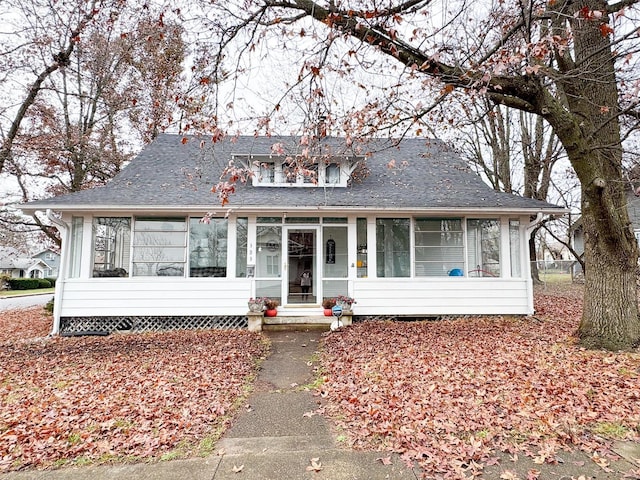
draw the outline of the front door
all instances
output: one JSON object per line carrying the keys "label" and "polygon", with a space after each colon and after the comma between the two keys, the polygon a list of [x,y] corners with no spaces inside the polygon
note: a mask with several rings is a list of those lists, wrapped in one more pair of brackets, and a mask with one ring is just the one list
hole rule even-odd
{"label": "front door", "polygon": [[288,228],[287,233],[287,261],[286,296],[288,304],[318,304],[318,295],[317,266],[316,257],[318,232],[317,228]]}

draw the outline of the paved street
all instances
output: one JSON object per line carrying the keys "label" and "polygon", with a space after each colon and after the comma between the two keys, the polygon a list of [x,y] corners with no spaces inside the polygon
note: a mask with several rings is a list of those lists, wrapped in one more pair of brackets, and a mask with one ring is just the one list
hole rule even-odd
{"label": "paved street", "polygon": [[0,297],[0,311],[28,308],[35,306],[44,306],[49,300],[53,298],[53,293],[48,294],[28,295],[13,297]]}

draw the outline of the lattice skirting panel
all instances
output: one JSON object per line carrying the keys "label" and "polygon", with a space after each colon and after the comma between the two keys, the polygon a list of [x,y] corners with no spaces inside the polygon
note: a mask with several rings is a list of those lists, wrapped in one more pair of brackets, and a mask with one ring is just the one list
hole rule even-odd
{"label": "lattice skirting panel", "polygon": [[354,315],[352,319],[353,323],[359,323],[379,321],[414,321],[437,320],[441,320],[447,318],[461,318],[461,315],[457,316],[404,316],[382,315]]}
{"label": "lattice skirting panel", "polygon": [[155,331],[209,329],[240,329],[247,328],[248,321],[246,316],[109,316],[107,317],[61,317],[61,324],[60,331],[62,335],[106,334],[118,331],[127,331],[138,332]]}

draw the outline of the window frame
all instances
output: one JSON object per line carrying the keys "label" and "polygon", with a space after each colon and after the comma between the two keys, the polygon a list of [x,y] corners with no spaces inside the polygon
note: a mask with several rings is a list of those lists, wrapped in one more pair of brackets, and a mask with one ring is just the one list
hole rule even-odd
{"label": "window frame", "polygon": [[[92,218],[91,241],[91,278],[118,277],[130,277],[132,269],[132,249],[131,251],[133,233],[132,226],[132,218],[129,216],[96,216]],[[108,242],[116,247],[109,250],[110,254],[106,254],[107,250],[106,247],[102,249],[96,249],[98,238],[105,238],[105,234],[99,235],[98,228],[101,227],[105,230],[114,226],[107,223],[108,219],[127,224],[121,232],[117,231],[112,232],[110,238],[102,241]],[[96,262],[97,252],[103,252],[104,257],[102,262]],[[115,237],[119,236],[123,245],[121,246],[117,243]],[[106,268],[96,268],[96,265],[102,265]],[[107,258],[111,253],[113,260]],[[106,223],[99,223],[102,221]]]}
{"label": "window frame", "polygon": [[[470,217],[466,217],[466,245],[467,253],[466,260],[468,267],[468,276],[472,278],[501,278],[502,274],[502,264],[504,261],[502,243],[502,224],[501,217],[488,217],[484,218]],[[486,263],[486,259],[488,255],[492,255],[497,251],[497,263]],[[476,237],[473,246],[470,237],[473,231],[475,236],[480,230],[480,237]],[[484,249],[491,243],[498,249],[489,250]],[[478,222],[479,227],[472,227],[472,222]],[[497,227],[497,232],[490,232],[489,228],[495,230]],[[476,261],[472,262],[472,255]]]}
{"label": "window frame", "polygon": [[[412,239],[413,217],[376,217],[376,236],[375,240],[376,256],[376,278],[410,278],[414,277],[412,270]],[[406,228],[406,250],[395,250],[393,245],[387,249],[389,241],[393,244],[396,242],[395,231],[395,227],[399,227]],[[379,223],[389,221],[397,223],[398,225],[392,225],[391,237],[386,231],[388,225]],[[384,260],[388,257],[392,260],[390,269]],[[380,245],[381,236],[384,236],[383,240],[384,245]],[[398,253],[405,254],[404,260]],[[387,270],[392,274],[386,275]],[[406,265],[401,264],[406,261]],[[402,222],[402,226],[398,223]]]}
{"label": "window frame", "polygon": [[[132,232],[131,253],[131,276],[152,278],[159,277],[186,277],[187,269],[187,244],[189,231],[187,217],[167,216],[152,217],[146,216],[134,217]],[[142,251],[155,249],[165,252],[169,249],[174,250],[177,252],[182,251],[182,260],[144,260],[144,256],[141,256]],[[172,233],[176,239],[182,234],[182,242],[174,244],[159,244],[139,243],[146,233],[149,240],[160,237],[153,234]],[[183,224],[183,229],[144,228],[140,227],[144,224],[152,225],[161,222]],[[148,264],[148,273],[139,273],[139,265]],[[166,264],[166,274],[159,274],[160,270],[159,264]],[[151,268],[155,268],[153,274],[151,274]],[[173,267],[177,270],[174,272],[170,271]]]}
{"label": "window frame", "polygon": [[[465,242],[464,219],[460,217],[415,217],[413,221],[413,262],[414,274],[415,278],[454,276],[464,276],[466,264],[465,259]],[[420,222],[428,222],[432,223],[439,222],[441,228],[423,230],[418,228]],[[419,241],[419,237],[427,238],[436,236],[440,238],[440,244],[430,244]],[[451,243],[442,243],[443,236],[458,236],[459,244]],[[459,230],[446,229],[444,222],[458,222]],[[429,266],[441,266],[445,269],[438,273],[429,273]],[[424,253],[418,255],[419,249],[424,249]],[[457,259],[452,254],[456,249]],[[423,270],[427,273],[422,274],[418,272]]]}
{"label": "window frame", "polygon": [[[189,217],[188,228],[188,278],[226,278],[228,275],[228,253],[229,231],[229,222],[227,218],[221,217],[211,217],[208,222],[202,222],[203,217]],[[202,242],[210,238],[197,238],[194,232],[199,233],[206,230],[213,230],[214,239],[213,242],[208,241]],[[214,228],[194,228],[194,226],[206,225],[210,227],[213,223]],[[198,263],[213,263],[209,265],[193,265],[194,261]],[[207,259],[212,256],[214,262],[207,262]],[[198,242],[198,246],[194,247],[196,239]],[[224,232],[223,236],[219,236],[219,232]],[[222,249],[220,243],[224,244]],[[216,261],[219,257],[220,261]],[[207,245],[203,246],[205,242]]]}
{"label": "window frame", "polygon": [[[253,186],[268,187],[281,187],[285,186],[306,187],[346,187],[348,183],[348,176],[341,158],[332,159],[327,163],[319,162],[311,164],[307,169],[315,174],[306,175],[302,172],[297,172],[293,175],[287,175],[287,166],[296,162],[289,157],[266,155],[233,155],[233,159],[243,159],[246,165],[250,165]],[[356,157],[354,163],[364,161],[364,157]],[[328,173],[334,170],[338,176]]]}

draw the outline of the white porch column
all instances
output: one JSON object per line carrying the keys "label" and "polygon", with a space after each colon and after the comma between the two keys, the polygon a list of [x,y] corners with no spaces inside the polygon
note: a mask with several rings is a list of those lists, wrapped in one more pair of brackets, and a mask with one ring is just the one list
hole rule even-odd
{"label": "white porch column", "polygon": [[377,250],[376,237],[376,216],[367,216],[367,265],[368,263],[367,276],[370,278],[377,278],[377,258],[376,254]]}
{"label": "white porch column", "polygon": [[228,218],[227,241],[227,262],[226,267],[227,277],[232,277],[233,279],[236,275],[237,247],[237,225],[235,216],[231,216]]}

